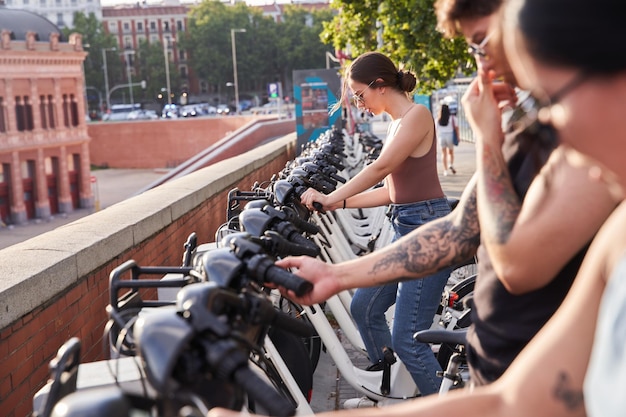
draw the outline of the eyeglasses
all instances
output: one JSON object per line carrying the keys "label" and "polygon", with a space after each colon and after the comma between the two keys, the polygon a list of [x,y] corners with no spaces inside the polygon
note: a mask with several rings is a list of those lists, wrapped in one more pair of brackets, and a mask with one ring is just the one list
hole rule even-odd
{"label": "eyeglasses", "polygon": [[539,99],[531,95],[517,105],[510,118],[509,123],[511,127],[510,131],[525,132],[529,133],[542,140],[553,143],[558,142],[558,133],[551,123],[550,118],[552,110],[563,98],[585,82],[588,78],[588,74],[584,73],[580,73],[573,78],[553,94],[542,99]]}
{"label": "eyeglasses", "polygon": [[483,58],[485,58],[487,55],[485,48],[489,40],[493,33],[493,32],[487,34],[479,44],[473,43],[469,43],[467,51],[470,55],[477,56]]}
{"label": "eyeglasses", "polygon": [[357,92],[353,93],[352,99],[352,103],[356,106],[363,105],[364,103],[364,92],[372,86],[376,81],[377,80],[374,80],[368,84],[368,86],[359,92]]}

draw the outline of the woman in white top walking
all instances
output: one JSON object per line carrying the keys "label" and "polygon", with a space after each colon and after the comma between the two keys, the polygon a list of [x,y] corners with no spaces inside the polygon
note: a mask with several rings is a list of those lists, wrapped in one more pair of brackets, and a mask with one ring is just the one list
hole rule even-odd
{"label": "woman in white top walking", "polygon": [[454,145],[453,134],[456,133],[458,138],[457,122],[455,116],[451,114],[448,104],[442,104],[440,107],[436,127],[437,135],[442,152],[443,175],[447,176],[449,170],[452,174],[456,174],[456,171],[454,167]]}

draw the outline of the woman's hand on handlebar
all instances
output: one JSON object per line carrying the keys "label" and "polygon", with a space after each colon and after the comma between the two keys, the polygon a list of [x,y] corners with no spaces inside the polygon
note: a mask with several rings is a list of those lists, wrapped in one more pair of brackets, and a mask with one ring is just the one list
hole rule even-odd
{"label": "woman's hand on handlebar", "polygon": [[313,188],[308,188],[301,196],[301,201],[309,210],[314,211],[318,209],[314,205],[315,201],[316,202],[321,204],[324,211],[328,211],[337,209],[342,205],[337,203],[335,204],[329,205],[329,196],[324,194]]}
{"label": "woman's hand on handlebar", "polygon": [[276,265],[283,268],[296,268],[293,273],[313,283],[313,289],[309,292],[300,297],[296,296],[294,292],[281,289],[282,294],[299,304],[308,305],[324,302],[330,297],[341,291],[337,278],[334,274],[333,266],[315,258],[303,256],[297,257],[288,257],[276,262]]}

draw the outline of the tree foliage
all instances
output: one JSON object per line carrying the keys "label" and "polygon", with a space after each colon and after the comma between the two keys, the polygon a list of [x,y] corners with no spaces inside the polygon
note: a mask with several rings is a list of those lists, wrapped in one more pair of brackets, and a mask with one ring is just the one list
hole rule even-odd
{"label": "tree foliage", "polygon": [[[297,6],[286,6],[281,22],[275,22],[270,16],[264,16],[259,8],[248,7],[244,2],[230,6],[216,0],[205,0],[191,9],[186,36],[181,41],[181,46],[190,51],[190,64],[199,78],[207,81],[216,93],[222,93],[227,83],[232,83],[234,78],[231,35],[235,37],[238,85],[240,93],[264,91],[267,83],[279,81],[285,86],[290,86],[292,70],[307,68],[324,68],[326,52],[331,48],[321,42],[319,35],[323,28],[323,22],[332,20],[332,10],[318,11],[309,11]],[[245,29],[245,32],[231,33],[231,29]]]}
{"label": "tree foliage", "polygon": [[461,39],[446,40],[436,29],[436,18],[434,12],[434,0],[332,0],[331,6],[339,10],[338,14],[325,25],[320,38],[325,42],[330,43],[337,49],[347,51],[353,58],[367,51],[377,50],[387,55],[402,67],[412,70],[418,77],[418,92],[427,93],[440,87],[456,75],[459,70],[466,71],[474,69],[459,65],[468,61],[465,42]]}
{"label": "tree foliage", "polygon": [[[82,42],[85,50],[88,54],[84,62],[84,67],[87,92],[89,99],[90,108],[97,108],[100,98],[105,102],[105,90],[103,50],[116,48],[115,36],[106,33],[101,23],[93,13],[87,15],[77,11],[74,15],[74,27],[70,29],[64,27],[63,31],[66,38],[73,32],[82,34]],[[107,70],[110,86],[123,82],[125,78],[124,69],[118,55],[120,51],[107,51]]]}

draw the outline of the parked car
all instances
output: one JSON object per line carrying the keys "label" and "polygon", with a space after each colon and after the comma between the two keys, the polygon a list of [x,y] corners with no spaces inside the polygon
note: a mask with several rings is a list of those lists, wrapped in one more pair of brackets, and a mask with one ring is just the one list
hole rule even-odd
{"label": "parked car", "polygon": [[180,112],[180,116],[183,117],[195,117],[199,115],[200,113],[199,109],[194,105],[186,105],[181,107]]}
{"label": "parked car", "polygon": [[217,107],[217,114],[220,115],[229,115],[230,113],[230,109],[228,105],[224,104],[219,104]]}
{"label": "parked car", "polygon": [[241,111],[246,111],[251,109],[253,105],[253,104],[251,100],[240,100],[239,104],[240,110]]}
{"label": "parked car", "polygon": [[161,117],[164,118],[176,118],[180,115],[178,106],[175,104],[166,104],[163,108]]}
{"label": "parked car", "polygon": [[142,109],[140,110],[136,110],[129,113],[128,112],[127,119],[130,120],[154,120],[159,118],[158,114],[153,110],[146,110]]}

